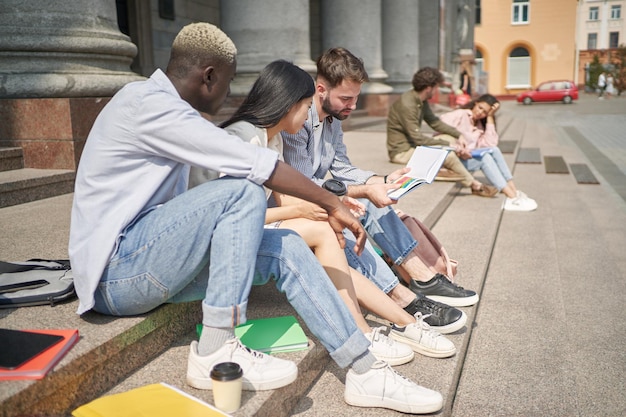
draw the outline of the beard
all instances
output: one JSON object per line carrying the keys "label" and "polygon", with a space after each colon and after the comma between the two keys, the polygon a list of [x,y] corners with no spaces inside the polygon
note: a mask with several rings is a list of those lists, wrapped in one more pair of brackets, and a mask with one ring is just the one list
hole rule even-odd
{"label": "beard", "polygon": [[331,107],[331,105],[330,101],[327,96],[322,102],[321,105],[323,112],[339,120],[344,120],[348,118],[350,114],[342,114],[341,112],[345,111],[346,110],[352,110],[348,108],[345,108],[337,111]]}

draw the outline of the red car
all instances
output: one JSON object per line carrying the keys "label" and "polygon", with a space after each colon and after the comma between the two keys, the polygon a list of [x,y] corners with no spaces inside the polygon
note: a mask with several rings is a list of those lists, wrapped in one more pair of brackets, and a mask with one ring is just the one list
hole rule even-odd
{"label": "red car", "polygon": [[566,104],[570,104],[574,100],[578,100],[578,90],[576,86],[572,81],[562,80],[555,80],[542,83],[535,89],[524,92],[517,95],[517,101],[526,105],[528,105],[534,102],[550,102],[561,101]]}

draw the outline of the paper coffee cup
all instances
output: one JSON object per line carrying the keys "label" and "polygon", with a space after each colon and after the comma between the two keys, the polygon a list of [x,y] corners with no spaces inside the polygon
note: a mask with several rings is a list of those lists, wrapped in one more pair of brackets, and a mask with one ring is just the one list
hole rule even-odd
{"label": "paper coffee cup", "polygon": [[214,401],[216,407],[227,413],[238,411],[241,403],[242,383],[243,372],[239,364],[232,362],[223,362],[215,365],[211,371],[210,376],[212,380]]}

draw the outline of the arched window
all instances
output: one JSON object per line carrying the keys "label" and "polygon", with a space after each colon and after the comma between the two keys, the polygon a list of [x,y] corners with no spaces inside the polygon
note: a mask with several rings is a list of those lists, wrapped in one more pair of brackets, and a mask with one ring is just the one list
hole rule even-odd
{"label": "arched window", "polygon": [[531,58],[527,49],[522,47],[517,47],[512,50],[508,57],[507,76],[507,89],[514,89],[527,88],[531,87],[530,79],[531,69]]}

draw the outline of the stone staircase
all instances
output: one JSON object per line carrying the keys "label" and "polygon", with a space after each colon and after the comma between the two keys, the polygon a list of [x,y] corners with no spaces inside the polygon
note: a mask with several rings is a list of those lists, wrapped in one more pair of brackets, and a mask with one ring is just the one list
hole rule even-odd
{"label": "stone staircase", "polygon": [[0,208],[34,201],[73,192],[75,174],[73,170],[24,168],[23,153],[21,148],[11,147],[13,148],[0,148]]}
{"label": "stone staircase", "polygon": [[[166,305],[147,314],[134,317],[114,318],[89,312],[81,316],[76,315],[77,300],[59,305],[0,310],[0,327],[20,329],[55,328],[78,328],[81,336],[80,340],[44,379],[36,381],[0,381],[0,417],[29,416],[69,416],[73,409],[100,396],[117,393],[154,382],[166,382],[212,404],[212,392],[193,389],[185,384],[186,360],[190,341],[195,338],[195,325],[202,319],[199,303]],[[1,151],[0,165],[9,169],[0,173],[0,194],[3,203],[0,207],[0,220],[6,236],[0,238],[0,260],[16,261],[37,257],[66,257],[73,172],[60,170],[28,170],[19,166],[19,148]],[[297,381],[279,390],[243,394],[242,407],[234,416],[288,416],[294,413],[306,415],[400,415],[387,410],[359,410],[345,404],[342,399],[344,371],[337,369],[324,348],[311,336],[304,322],[299,320],[310,339],[308,350],[279,355],[298,363],[299,375]],[[455,357],[447,360],[435,360],[417,355],[413,363],[402,366],[400,372],[427,386],[442,392],[446,401],[444,415],[451,409],[455,388],[461,371],[465,349],[470,338],[475,307],[464,309],[468,315],[468,326],[450,337],[459,350]],[[384,134],[384,119],[363,117],[352,120],[346,138],[354,164],[382,172],[390,172],[398,167],[387,163],[385,157],[376,154],[384,151]],[[398,208],[415,215],[433,228],[455,199],[467,196],[453,183],[434,183],[404,197]],[[296,314],[281,293],[269,284],[253,288],[249,302],[249,318]],[[490,217],[491,230],[497,227],[499,209],[498,202],[494,200],[481,216]],[[470,282],[462,282],[466,287],[479,289],[485,271],[481,270]],[[24,233],[25,225],[31,224],[30,229],[44,218],[48,224],[33,234]],[[495,235],[493,231],[479,249],[488,255]],[[35,241],[45,242],[45,248],[38,252],[31,252]],[[373,325],[384,322],[368,313],[367,318]],[[48,195],[30,188],[47,188],[56,190]],[[524,130],[514,127],[506,130],[514,133]],[[350,131],[359,132],[358,136],[350,136]]]}

